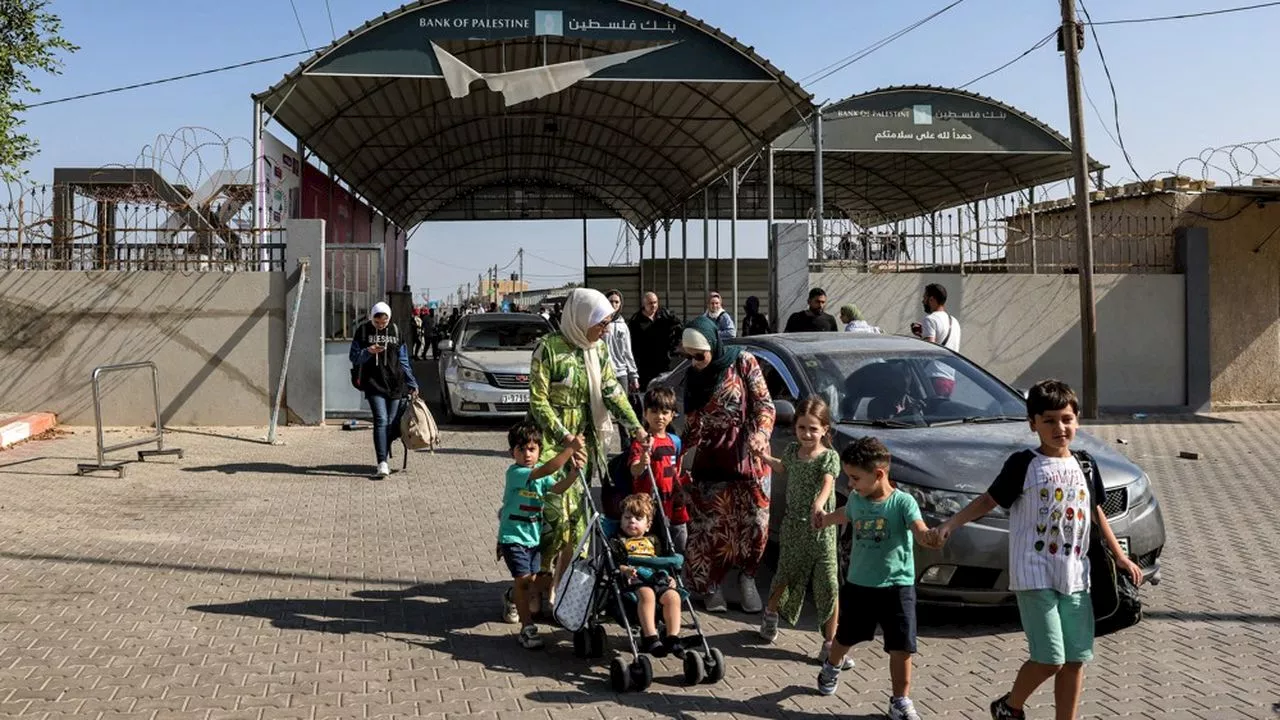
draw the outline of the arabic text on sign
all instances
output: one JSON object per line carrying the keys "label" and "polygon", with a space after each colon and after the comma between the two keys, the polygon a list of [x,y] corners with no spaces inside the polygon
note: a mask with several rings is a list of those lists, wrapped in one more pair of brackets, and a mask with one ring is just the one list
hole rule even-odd
{"label": "arabic text on sign", "polygon": [[612,21],[603,23],[594,19],[583,20],[569,19],[568,26],[570,31],[626,31],[633,32],[639,30],[649,32],[676,32],[677,28],[672,22],[661,24],[656,21],[646,21],[640,24],[633,20],[629,21]]}

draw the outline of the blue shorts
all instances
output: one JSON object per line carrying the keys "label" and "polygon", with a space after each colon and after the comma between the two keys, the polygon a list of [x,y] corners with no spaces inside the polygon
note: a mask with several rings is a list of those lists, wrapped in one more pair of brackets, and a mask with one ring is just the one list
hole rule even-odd
{"label": "blue shorts", "polygon": [[516,544],[500,544],[500,550],[503,558],[513,578],[517,578],[535,575],[539,572],[541,563],[541,553],[538,546],[527,546]]}

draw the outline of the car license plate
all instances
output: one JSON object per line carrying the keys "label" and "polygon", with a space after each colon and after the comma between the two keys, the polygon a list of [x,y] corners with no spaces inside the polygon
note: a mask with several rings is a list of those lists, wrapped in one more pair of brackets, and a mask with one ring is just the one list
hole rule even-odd
{"label": "car license plate", "polygon": [[1117,542],[1127,557],[1130,553],[1129,538],[1125,537],[1117,537]]}
{"label": "car license plate", "polygon": [[508,404],[529,403],[529,395],[526,393],[510,393],[502,395],[502,404]]}

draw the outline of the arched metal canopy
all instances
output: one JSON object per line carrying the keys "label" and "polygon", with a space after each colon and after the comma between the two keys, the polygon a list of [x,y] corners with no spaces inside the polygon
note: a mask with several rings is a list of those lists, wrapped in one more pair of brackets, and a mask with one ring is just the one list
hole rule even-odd
{"label": "arched metal canopy", "polygon": [[254,100],[372,205],[405,228],[427,219],[577,218],[613,215],[640,227],[675,213],[688,199],[814,111],[808,94],[754,51],[686,13],[649,0],[419,0],[369,22],[311,58]]}
{"label": "arched metal canopy", "polygon": [[[843,215],[869,226],[914,217],[1072,177],[1073,171],[1071,142],[1041,121],[1003,102],[961,90],[930,86],[901,86],[872,90],[826,106],[823,110],[824,205],[828,216]],[[807,218],[814,203],[814,147],[811,123],[800,123],[773,142],[776,217]],[[740,219],[767,218],[767,161],[755,162],[743,179],[738,209]],[[713,191],[713,216],[728,217],[729,189]],[[1106,167],[1091,160],[1094,171]]]}

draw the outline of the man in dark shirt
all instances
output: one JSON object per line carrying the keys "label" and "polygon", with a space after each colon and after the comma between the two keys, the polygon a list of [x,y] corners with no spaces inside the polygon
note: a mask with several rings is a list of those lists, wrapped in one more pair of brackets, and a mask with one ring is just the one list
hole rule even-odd
{"label": "man in dark shirt", "polygon": [[825,290],[815,287],[809,292],[807,309],[793,313],[789,318],[784,329],[785,333],[824,331],[837,332],[838,328],[835,318],[823,311],[827,300]]}
{"label": "man in dark shirt", "polygon": [[652,292],[646,292],[643,297],[642,308],[633,315],[628,322],[634,356],[636,360],[641,392],[646,390],[650,381],[670,368],[671,356],[679,341],[682,329],[680,321],[665,308],[660,307],[658,296]]}

